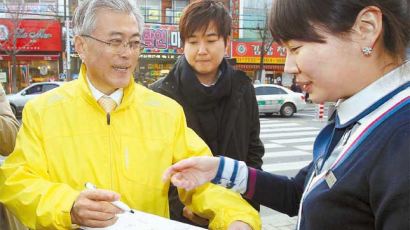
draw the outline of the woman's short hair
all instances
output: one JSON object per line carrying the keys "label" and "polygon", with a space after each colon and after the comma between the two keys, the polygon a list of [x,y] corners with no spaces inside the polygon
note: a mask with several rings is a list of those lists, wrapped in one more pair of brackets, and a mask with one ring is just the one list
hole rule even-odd
{"label": "woman's short hair", "polygon": [[323,37],[318,34],[315,25],[326,31],[337,35],[350,32],[360,11],[366,7],[371,6],[375,6],[379,8],[383,15],[383,32],[384,46],[390,54],[395,55],[404,56],[406,48],[409,44],[410,36],[410,5],[409,0],[274,0],[272,6],[270,17],[270,30],[275,41],[280,43],[292,40],[298,40],[312,42],[325,42]]}
{"label": "woman's short hair", "polygon": [[183,11],[179,24],[180,36],[182,44],[185,44],[185,40],[192,35],[197,31],[206,31],[210,23],[214,22],[217,29],[218,35],[223,37],[226,45],[227,40],[231,33],[232,18],[227,10],[221,1],[215,0],[203,0],[199,1],[196,1],[188,5]]}
{"label": "woman's short hair", "polygon": [[96,19],[96,15],[99,9],[103,9],[114,10],[112,11],[122,12],[134,15],[137,21],[140,34],[142,34],[143,30],[143,26],[144,20],[139,10],[134,1],[130,0],[83,0],[76,9],[73,18],[73,26],[75,35],[88,34],[92,33],[95,28]]}

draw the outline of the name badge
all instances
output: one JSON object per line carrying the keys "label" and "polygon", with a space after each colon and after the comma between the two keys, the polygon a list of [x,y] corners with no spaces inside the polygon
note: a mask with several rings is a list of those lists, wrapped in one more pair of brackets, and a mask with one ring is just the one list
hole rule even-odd
{"label": "name badge", "polygon": [[325,176],[325,180],[327,184],[330,187],[328,188],[332,188],[332,186],[336,183],[337,179],[332,171],[329,170],[326,174]]}

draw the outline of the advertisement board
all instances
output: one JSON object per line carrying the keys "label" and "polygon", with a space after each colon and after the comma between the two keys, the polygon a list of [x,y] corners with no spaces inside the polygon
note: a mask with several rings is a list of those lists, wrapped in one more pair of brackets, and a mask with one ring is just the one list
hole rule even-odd
{"label": "advertisement board", "polygon": [[[262,42],[248,42],[232,41],[232,58],[235,58],[237,63],[243,63],[256,64],[260,63],[261,55],[261,48]],[[264,56],[264,64],[284,64],[286,57],[286,51],[284,47],[280,46],[276,43],[272,43],[271,47],[267,47],[266,46],[267,50]]]}
{"label": "advertisement board", "polygon": [[13,38],[16,38],[16,48],[20,51],[56,51],[60,52],[62,50],[61,27],[60,22],[56,20],[26,20],[26,19],[18,21],[16,29],[14,25],[16,23],[9,19],[0,19],[0,44],[2,49],[9,50],[13,49]]}
{"label": "advertisement board", "polygon": [[178,54],[182,54],[182,45],[180,39],[180,33],[177,25],[170,25],[150,24],[146,24],[144,30],[142,37],[142,40],[145,46],[143,53],[153,53]]}

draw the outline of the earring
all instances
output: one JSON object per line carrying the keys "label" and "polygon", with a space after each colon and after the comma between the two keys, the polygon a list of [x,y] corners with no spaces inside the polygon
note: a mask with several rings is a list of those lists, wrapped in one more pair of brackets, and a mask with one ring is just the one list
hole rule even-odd
{"label": "earring", "polygon": [[373,50],[373,48],[371,47],[365,47],[363,48],[362,49],[362,53],[366,56],[370,56],[372,54]]}

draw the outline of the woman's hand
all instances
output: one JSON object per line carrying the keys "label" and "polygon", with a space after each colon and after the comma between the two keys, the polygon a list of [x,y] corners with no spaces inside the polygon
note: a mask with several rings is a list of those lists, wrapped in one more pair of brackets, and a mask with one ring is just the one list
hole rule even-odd
{"label": "woman's hand", "polygon": [[196,157],[192,157],[187,159],[182,160],[171,166],[164,172],[163,177],[163,181],[171,180],[174,185],[179,188],[183,188],[188,191],[193,189],[206,183],[212,180],[215,176],[217,172],[219,164],[220,159],[219,157],[203,156]]}

